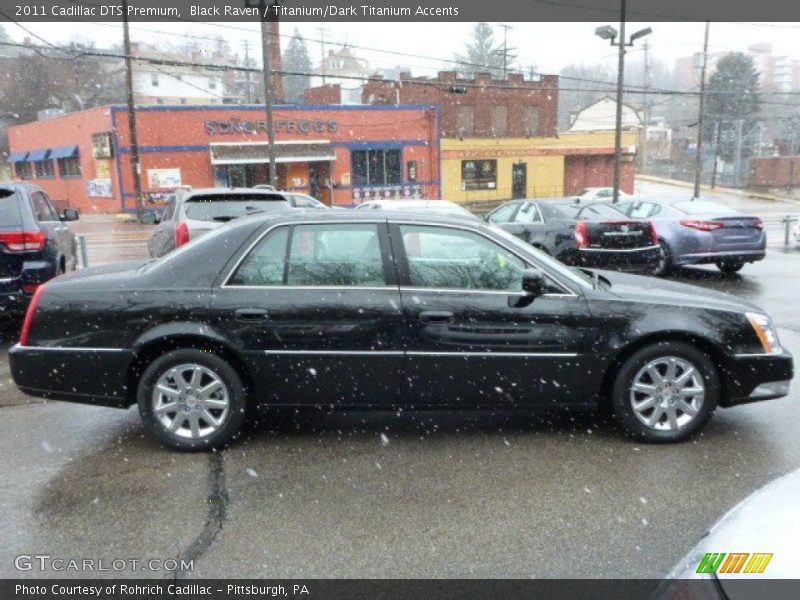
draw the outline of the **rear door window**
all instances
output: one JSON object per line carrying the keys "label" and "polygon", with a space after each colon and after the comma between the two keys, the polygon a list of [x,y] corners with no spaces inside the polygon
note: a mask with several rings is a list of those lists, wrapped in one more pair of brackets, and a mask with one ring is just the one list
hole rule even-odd
{"label": "rear door window", "polygon": [[44,222],[59,221],[60,219],[52,206],[44,194],[38,191],[31,194],[31,201],[33,210],[37,221]]}
{"label": "rear door window", "polygon": [[500,207],[490,214],[487,220],[491,223],[508,223],[512,218],[520,203],[511,203]]}

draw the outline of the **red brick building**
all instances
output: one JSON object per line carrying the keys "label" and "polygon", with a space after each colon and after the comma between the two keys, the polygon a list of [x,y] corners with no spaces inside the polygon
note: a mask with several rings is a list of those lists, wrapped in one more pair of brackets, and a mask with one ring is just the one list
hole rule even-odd
{"label": "red brick building", "polygon": [[[373,198],[410,197],[438,198],[440,194],[440,152],[438,132],[438,109],[433,106],[377,106],[277,105],[274,113],[278,181],[281,189],[310,193],[325,203],[348,206]],[[248,186],[269,182],[267,130],[263,106],[203,105],[154,105],[136,107],[142,183],[145,204],[158,205],[178,186]],[[10,157],[17,178],[31,180],[44,188],[54,200],[87,212],[116,212],[136,209],[128,122],[124,106],[107,106],[9,128]]]}

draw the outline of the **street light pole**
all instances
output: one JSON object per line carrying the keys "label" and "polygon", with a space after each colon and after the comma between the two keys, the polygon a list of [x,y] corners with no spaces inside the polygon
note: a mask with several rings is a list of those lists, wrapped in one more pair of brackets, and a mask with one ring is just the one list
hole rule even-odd
{"label": "street light pole", "polygon": [[[700,187],[703,167],[702,150],[703,132],[704,124],[706,75],[708,52],[709,30],[709,22],[707,21],[705,25],[704,43],[703,50],[703,60],[701,68],[700,93],[698,128],[697,136],[695,173],[694,188],[694,199],[698,199],[700,195]],[[716,150],[714,160],[716,166]]]}
{"label": "street light pole", "polygon": [[271,60],[272,44],[276,42],[273,38],[273,29],[272,25],[277,16],[274,10],[269,10],[279,2],[268,5],[267,0],[263,0],[261,27],[265,106],[267,125],[269,171],[270,183],[276,190],[278,186],[275,143],[274,118],[273,112],[274,95]]}
{"label": "street light pole", "polygon": [[[130,142],[131,166],[134,185],[136,214],[139,221],[143,218],[144,210],[142,193],[141,170],[138,140],[138,132],[136,119],[132,69],[131,48],[127,12],[127,0],[123,0],[123,49],[125,57],[126,85],[126,99]],[[124,190],[120,189],[120,193],[124,207]]]}
{"label": "street light pole", "polygon": [[[615,129],[615,150],[613,196],[612,202],[617,203],[619,199],[621,176],[622,138],[622,118],[624,83],[624,64],[626,47],[632,46],[634,41],[651,33],[651,28],[641,29],[630,36],[630,40],[626,42],[625,36],[626,14],[626,0],[620,0],[620,28],[619,32],[612,27],[607,25],[596,28],[595,34],[604,39],[610,40],[610,45],[619,47]],[[615,41],[618,37],[619,41]]]}

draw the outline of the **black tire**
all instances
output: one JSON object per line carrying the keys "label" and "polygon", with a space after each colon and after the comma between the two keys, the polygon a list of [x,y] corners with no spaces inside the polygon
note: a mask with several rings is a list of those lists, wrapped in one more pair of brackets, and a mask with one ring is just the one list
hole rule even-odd
{"label": "black tire", "polygon": [[720,260],[716,262],[716,265],[721,272],[727,274],[732,274],[736,273],[742,269],[744,265],[744,261],[734,259],[732,260]]}
{"label": "black tire", "polygon": [[662,239],[659,244],[661,255],[661,259],[651,273],[654,276],[666,276],[671,272],[673,267],[672,263],[671,254],[669,248],[665,242]]}
{"label": "black tire", "polygon": [[[166,445],[177,450],[192,451],[221,447],[235,440],[241,432],[247,411],[247,395],[240,376],[228,362],[213,353],[194,349],[179,349],[167,353],[155,359],[145,370],[140,379],[137,391],[137,402],[142,419],[149,430]],[[184,383],[189,385],[188,391],[181,392],[174,377],[175,387],[172,393],[184,397],[182,402],[176,397],[175,401],[183,412],[167,411],[161,416],[156,415],[154,393],[156,384],[173,369],[184,366],[181,376]],[[190,365],[197,366],[201,374],[197,387],[202,387],[204,381],[207,385],[216,378],[223,385],[213,398],[209,398],[208,402],[222,403],[227,399],[227,409],[209,408],[200,397],[193,394],[194,389],[185,377]],[[181,430],[190,428],[189,436],[194,435],[191,425],[192,417],[197,423],[198,436],[189,437],[184,433],[170,431],[165,422],[183,417]],[[213,424],[202,415],[204,408],[211,418],[219,420]],[[212,429],[205,433],[200,429],[201,423],[205,423],[204,429]],[[162,394],[160,398],[172,398]]]}
{"label": "black tire", "polygon": [[[719,378],[716,368],[704,353],[687,343],[667,341],[652,344],[637,351],[623,363],[613,383],[611,402],[615,419],[624,430],[635,438],[648,442],[665,443],[682,441],[699,431],[711,418],[719,399]],[[641,401],[650,398],[646,393],[632,391],[635,380],[647,366],[662,359],[669,362],[674,357],[696,369],[689,376],[693,378],[688,383],[701,382],[705,391],[701,402],[695,397],[691,398],[688,408],[696,409],[696,415],[690,415],[688,411],[677,416],[674,429],[670,429],[666,410],[677,410],[674,414],[681,411],[680,400],[660,399],[653,393],[654,405],[649,414],[637,413],[633,407],[634,398]],[[658,414],[658,423],[654,426],[647,425],[640,418],[653,419]],[[677,380],[688,371],[677,366]],[[684,419],[684,423],[678,423],[678,419]],[[664,391],[666,395],[672,392]]]}

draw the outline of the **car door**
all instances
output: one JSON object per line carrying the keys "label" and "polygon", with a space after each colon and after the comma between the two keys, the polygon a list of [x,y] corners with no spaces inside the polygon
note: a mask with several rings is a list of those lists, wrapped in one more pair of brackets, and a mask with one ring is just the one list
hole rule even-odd
{"label": "car door", "polygon": [[260,399],[273,404],[314,404],[344,406],[394,405],[400,384],[403,361],[403,323],[399,291],[389,247],[385,218],[369,222],[311,222],[273,227],[249,250],[224,284],[214,291],[212,305],[216,321],[222,333],[241,348],[255,374],[255,386]]}
{"label": "car door", "polygon": [[[73,250],[71,233],[66,224],[62,222],[56,210],[44,192],[37,190],[31,193],[31,202],[35,217],[40,226],[47,234],[48,239],[54,239],[58,254],[64,258],[66,271],[72,269],[75,256]],[[61,268],[56,264],[56,269]]]}
{"label": "car door", "polygon": [[418,406],[477,406],[507,407],[587,402],[591,399],[581,395],[576,381],[586,376],[593,363],[589,350],[592,337],[591,319],[584,295],[550,278],[546,292],[529,303],[521,289],[522,274],[531,264],[486,232],[464,227],[400,222],[391,226],[391,237],[398,265],[402,304],[406,323],[406,378],[403,383],[403,402]]}

